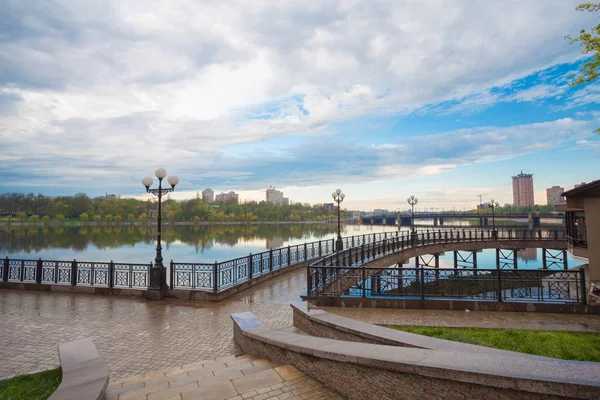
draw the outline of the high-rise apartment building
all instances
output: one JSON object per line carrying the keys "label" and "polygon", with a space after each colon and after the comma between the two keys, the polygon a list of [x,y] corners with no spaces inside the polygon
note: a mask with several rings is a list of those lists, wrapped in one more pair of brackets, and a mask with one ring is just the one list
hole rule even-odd
{"label": "high-rise apartment building", "polygon": [[214,201],[214,191],[212,190],[213,189],[207,188],[202,191],[202,199],[204,203],[213,203]]}
{"label": "high-rise apartment building", "polygon": [[532,206],[536,203],[534,201],[533,174],[524,174],[522,170],[519,175],[512,177],[513,197],[513,206]]}
{"label": "high-rise apartment building", "polygon": [[547,204],[555,206],[555,205],[565,203],[565,198],[560,195],[564,192],[564,188],[559,186],[553,186],[553,187],[546,189],[547,195]]}
{"label": "high-rise apartment building", "polygon": [[283,196],[283,192],[279,191],[274,188],[271,187],[266,190],[266,202],[270,204],[281,205],[289,205],[289,199],[284,197]]}
{"label": "high-rise apartment building", "polygon": [[216,195],[215,200],[216,203],[233,203],[237,204],[239,199],[239,198],[238,194],[232,191],[231,191],[227,193],[221,193]]}

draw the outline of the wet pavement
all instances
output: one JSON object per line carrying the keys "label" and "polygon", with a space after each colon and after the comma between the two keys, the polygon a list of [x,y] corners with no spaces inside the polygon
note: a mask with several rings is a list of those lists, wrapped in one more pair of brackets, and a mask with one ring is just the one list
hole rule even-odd
{"label": "wet pavement", "polygon": [[305,288],[305,270],[298,270],[273,278],[219,303],[185,302],[174,300],[151,302],[135,298],[125,298],[114,296],[87,295],[8,290],[0,290],[0,379],[11,376],[57,367],[59,363],[56,344],[86,337],[92,338],[100,354],[109,365],[112,379],[144,374],[149,371],[164,369],[200,360],[240,354],[233,341],[231,314],[251,310],[267,325],[278,328],[292,327],[292,311],[289,303],[300,300],[299,295]]}
{"label": "wet pavement", "polygon": [[[278,328],[292,327],[292,311],[289,303],[299,301],[300,293],[305,290],[305,270],[298,270],[281,275],[218,303],[188,302],[173,300],[153,302],[132,298],[109,296],[5,290],[0,290],[0,378],[43,370],[59,366],[56,344],[86,337],[92,338],[99,352],[110,368],[111,380],[142,375],[147,372],[172,368],[197,361],[242,354],[233,342],[231,314],[252,310],[266,325]],[[558,329],[600,331],[600,316],[509,313],[481,313],[457,311],[346,309],[328,309],[341,315],[373,323],[425,325],[501,327],[520,327],[526,329]]]}

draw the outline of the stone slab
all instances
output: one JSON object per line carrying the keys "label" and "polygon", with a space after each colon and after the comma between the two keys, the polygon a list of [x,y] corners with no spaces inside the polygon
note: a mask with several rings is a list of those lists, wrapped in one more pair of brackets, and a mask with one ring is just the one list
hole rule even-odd
{"label": "stone slab", "polygon": [[272,386],[282,382],[283,381],[282,377],[274,370],[270,369],[268,370],[245,376],[232,379],[231,381],[239,393],[242,394],[268,386]]}

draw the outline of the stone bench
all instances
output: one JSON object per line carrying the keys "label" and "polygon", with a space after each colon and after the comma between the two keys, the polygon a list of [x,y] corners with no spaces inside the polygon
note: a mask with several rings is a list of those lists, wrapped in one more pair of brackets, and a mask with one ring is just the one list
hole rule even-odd
{"label": "stone bench", "polygon": [[98,353],[91,339],[87,338],[57,345],[58,349],[62,374],[62,381],[58,388],[49,398],[49,400],[100,400],[105,398],[105,392],[109,378],[109,368]]}
{"label": "stone bench", "polygon": [[506,399],[534,399],[597,398],[600,385],[600,363],[567,361],[502,351],[471,351],[452,347],[433,349],[413,347],[404,347],[340,340],[318,337],[266,327],[250,312],[231,315],[234,322],[234,339],[246,353],[270,359],[276,362],[293,364],[298,369],[351,399],[443,399],[485,398]]}

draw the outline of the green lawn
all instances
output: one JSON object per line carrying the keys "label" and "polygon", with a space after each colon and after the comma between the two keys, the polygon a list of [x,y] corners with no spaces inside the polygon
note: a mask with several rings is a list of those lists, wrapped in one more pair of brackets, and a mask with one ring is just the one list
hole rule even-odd
{"label": "green lawn", "polygon": [[0,381],[0,400],[46,400],[58,387],[61,381],[61,371],[60,368],[46,371],[40,373],[28,375],[18,376],[11,379]]}
{"label": "green lawn", "polygon": [[449,340],[485,346],[530,354],[568,360],[600,362],[600,334],[594,333],[551,331],[542,331],[511,329],[460,328],[414,326],[394,326],[386,325],[387,327],[408,332]]}

